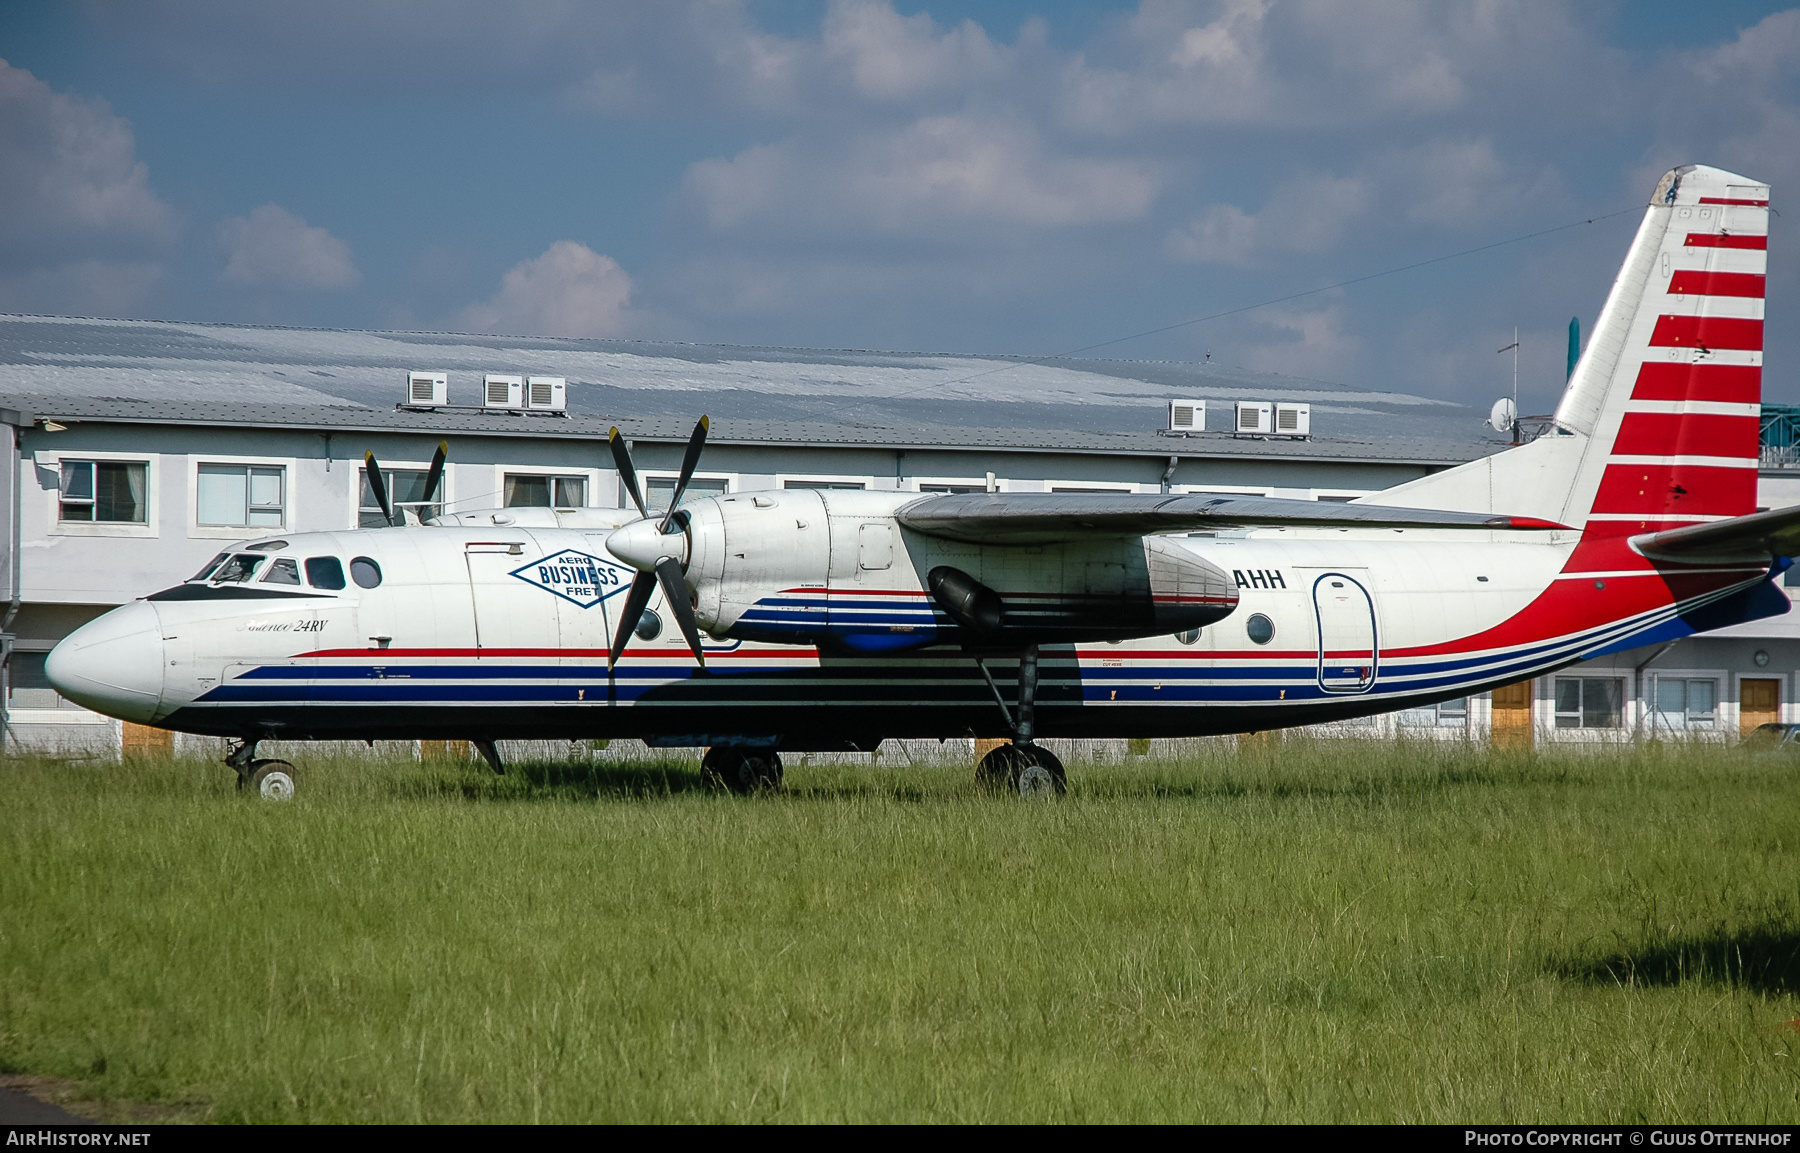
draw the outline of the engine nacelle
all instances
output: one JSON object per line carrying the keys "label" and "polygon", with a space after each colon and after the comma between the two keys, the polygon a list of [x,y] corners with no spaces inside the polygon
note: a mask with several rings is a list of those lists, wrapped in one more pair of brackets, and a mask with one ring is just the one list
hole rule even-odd
{"label": "engine nacelle", "polygon": [[975,545],[924,536],[899,527],[891,512],[914,495],[786,490],[706,498],[684,507],[682,539],[668,544],[685,566],[698,620],[711,635],[775,643],[798,643],[867,652],[891,651],[940,643],[992,644],[1069,643],[1132,639],[1205,627],[1231,613],[1238,595],[1229,575],[1171,539],[1119,537],[1046,545]]}

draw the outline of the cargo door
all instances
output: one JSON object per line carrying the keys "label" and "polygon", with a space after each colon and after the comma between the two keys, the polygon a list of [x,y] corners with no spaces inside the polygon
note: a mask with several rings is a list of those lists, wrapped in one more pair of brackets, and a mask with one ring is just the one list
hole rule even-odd
{"label": "cargo door", "polygon": [[528,566],[527,541],[468,542],[464,549],[474,615],[476,648],[480,651],[535,650],[552,652],[561,646],[556,593],[547,588],[513,574]]}
{"label": "cargo door", "polygon": [[1361,583],[1344,573],[1327,572],[1314,582],[1314,597],[1319,643],[1318,682],[1329,693],[1360,693],[1371,689],[1377,672],[1378,650],[1376,618],[1372,598]]}

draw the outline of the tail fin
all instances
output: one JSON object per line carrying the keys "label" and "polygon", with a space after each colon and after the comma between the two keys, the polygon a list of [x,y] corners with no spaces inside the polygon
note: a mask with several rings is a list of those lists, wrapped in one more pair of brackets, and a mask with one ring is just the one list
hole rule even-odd
{"label": "tail fin", "polygon": [[1555,429],[1531,443],[1367,498],[1375,503],[1537,517],[1585,528],[1584,544],[1617,539],[1755,511],[1769,186],[1716,168],[1686,165],[1664,174],[1557,410]]}

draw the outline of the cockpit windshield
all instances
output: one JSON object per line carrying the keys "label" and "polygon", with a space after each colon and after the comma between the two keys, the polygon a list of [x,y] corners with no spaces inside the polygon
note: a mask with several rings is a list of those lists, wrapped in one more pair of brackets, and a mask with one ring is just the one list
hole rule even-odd
{"label": "cockpit windshield", "polygon": [[230,554],[226,552],[221,552],[209,560],[193,577],[189,578],[191,582],[205,581]]}
{"label": "cockpit windshield", "polygon": [[251,580],[258,568],[267,558],[259,555],[243,553],[239,553],[231,556],[215,569],[210,579],[215,583],[246,582]]}

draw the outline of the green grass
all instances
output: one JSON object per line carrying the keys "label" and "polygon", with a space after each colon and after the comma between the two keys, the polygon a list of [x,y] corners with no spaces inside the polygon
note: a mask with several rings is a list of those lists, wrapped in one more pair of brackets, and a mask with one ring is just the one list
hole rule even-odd
{"label": "green grass", "polygon": [[238,795],[221,765],[187,762],[76,766],[27,759],[0,764],[0,1070],[76,1078],[96,1098],[203,1103],[201,1116],[220,1121],[1738,1121],[1800,1121],[1795,1019],[1800,1016],[1800,766],[1696,746],[1525,756],[1454,745],[1295,741],[1238,755],[1224,744],[1187,759],[1072,768],[1069,797],[1036,805],[980,792],[966,767],[790,766],[786,794],[745,800],[706,794],[690,761],[520,766],[502,780],[477,767],[347,759],[307,765],[300,800],[275,806]]}

